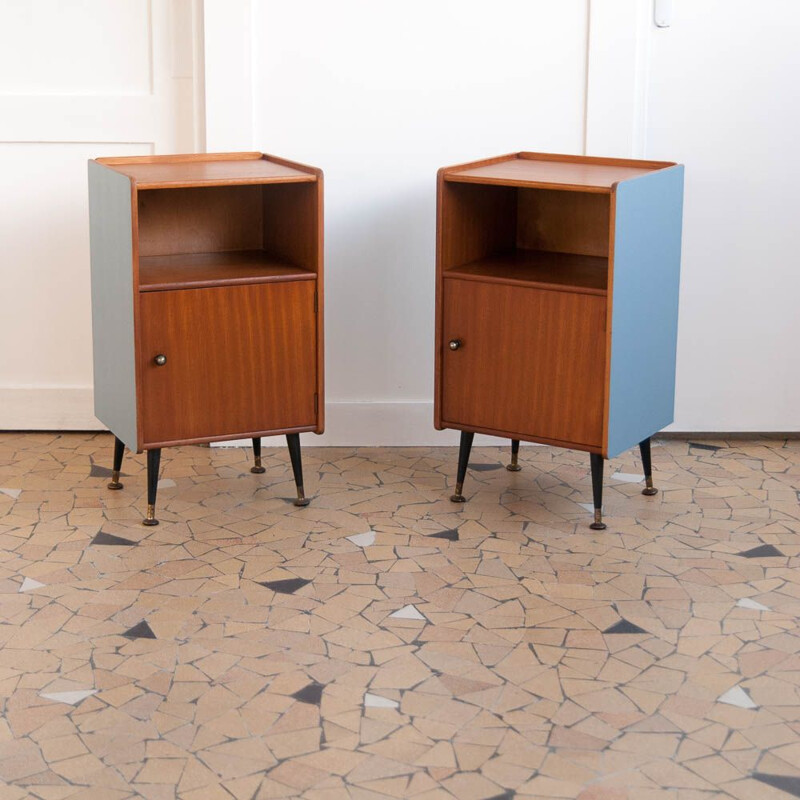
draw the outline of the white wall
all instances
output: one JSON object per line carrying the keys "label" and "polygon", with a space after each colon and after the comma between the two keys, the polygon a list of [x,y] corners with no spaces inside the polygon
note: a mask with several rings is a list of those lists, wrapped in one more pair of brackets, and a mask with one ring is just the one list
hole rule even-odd
{"label": "white wall", "polygon": [[193,30],[199,9],[196,0],[85,0],[80,4],[49,0],[28,0],[0,4],[0,282],[0,429],[74,429],[99,427],[93,414],[88,232],[87,160],[92,157],[187,151],[203,146],[201,125],[194,124],[198,103]]}
{"label": "white wall", "polygon": [[327,443],[414,443],[453,441],[453,435],[435,433],[432,422],[434,293],[435,177],[439,166],[524,148],[579,153],[583,150],[586,66],[587,8],[586,0],[494,0],[408,0],[376,3],[371,0],[265,0],[253,4],[255,147],[320,166],[326,171],[326,343]]}
{"label": "white wall", "polygon": [[328,432],[314,443],[420,443],[453,440],[431,428],[435,172],[438,166],[518,149],[674,159],[688,165],[675,429],[685,430],[800,430],[800,367],[798,363],[800,272],[795,266],[798,105],[795,101],[800,52],[796,46],[800,7],[794,0],[774,0],[756,7],[741,0],[674,0],[672,27],[654,28],[651,0],[435,0],[336,0],[88,0],[78,6],[53,0],[31,0],[0,5],[0,322],[0,428],[93,428],[85,160],[96,155],[203,150],[243,149],[260,148],[319,165],[326,171]]}
{"label": "white wall", "polygon": [[794,248],[798,204],[792,188],[799,176],[797,77],[800,72],[800,6],[792,0],[778,0],[756,7],[744,0],[675,0],[671,27],[654,27],[652,0],[594,0],[590,3],[500,2],[426,2],[391,3],[257,0],[253,4],[254,60],[254,146],[315,162],[326,169],[329,430],[331,442],[425,443],[441,440],[431,426],[434,248],[434,175],[437,166],[513,150],[527,149],[678,160],[687,165],[684,250],[675,431],[800,431],[800,359],[795,353],[800,336],[800,278]]}

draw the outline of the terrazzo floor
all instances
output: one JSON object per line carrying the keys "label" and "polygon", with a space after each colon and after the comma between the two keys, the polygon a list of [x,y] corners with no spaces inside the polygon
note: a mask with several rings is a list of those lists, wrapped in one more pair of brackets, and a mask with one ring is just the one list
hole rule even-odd
{"label": "terrazzo floor", "polygon": [[589,530],[591,490],[587,455],[548,447],[523,447],[519,474],[505,471],[508,447],[475,448],[462,507],[449,502],[457,459],[455,448],[313,449],[303,437],[308,508],[296,508],[286,449],[264,450],[265,475],[251,475],[249,450],[188,447],[164,450],[157,528],[143,528],[144,458],[126,455],[122,492],[106,490],[113,442],[108,434],[0,434],[0,798],[202,800],[437,798],[578,798],[582,800],[786,800],[800,793],[800,440],[654,441],[653,460],[657,497],[642,497],[637,451],[613,460],[606,470],[605,532]]}

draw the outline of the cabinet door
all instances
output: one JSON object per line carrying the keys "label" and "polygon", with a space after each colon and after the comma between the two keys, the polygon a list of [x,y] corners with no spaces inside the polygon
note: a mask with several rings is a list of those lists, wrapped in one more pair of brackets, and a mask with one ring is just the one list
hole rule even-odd
{"label": "cabinet door", "polygon": [[[226,287],[149,292],[141,294],[141,416],[145,444],[231,436],[315,425],[316,357],[316,315],[314,309],[315,280]],[[156,365],[156,355],[167,357],[163,366]]]}
{"label": "cabinet door", "polygon": [[[444,280],[442,379],[442,412],[443,422],[536,439],[540,438],[601,448],[602,444],[605,368],[605,335],[606,297],[602,296],[454,279]],[[450,342],[460,342],[456,350],[450,349]]]}

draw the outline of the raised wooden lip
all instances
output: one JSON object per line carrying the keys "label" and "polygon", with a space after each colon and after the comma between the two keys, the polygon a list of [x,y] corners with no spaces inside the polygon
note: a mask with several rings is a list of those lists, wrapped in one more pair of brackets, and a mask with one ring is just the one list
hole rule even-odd
{"label": "raised wooden lip", "polygon": [[[438,172],[444,181],[488,185],[541,188],[566,191],[577,191],[610,194],[620,181],[616,181],[608,186],[600,186],[578,183],[562,183],[546,181],[534,181],[515,178],[506,178],[464,175],[463,172],[473,169],[516,160],[523,160],[603,166],[613,166],[656,171],[676,166],[678,162],[601,157],[521,151],[500,156],[440,168]],[[635,175],[622,180],[633,180],[640,176]]]}
{"label": "raised wooden lip", "polygon": [[321,170],[302,163],[291,161],[257,151],[246,152],[156,155],[123,157],[104,157],[93,160],[111,169],[121,166],[140,164],[175,166],[183,164],[229,162],[262,160],[297,171],[303,174],[271,176],[259,176],[235,178],[227,177],[204,179],[185,179],[149,180],[141,181],[121,170],[115,170],[129,178],[136,190],[145,190],[179,188],[193,188],[246,185],[261,185],[316,182],[323,175]]}
{"label": "raised wooden lip", "polygon": [[187,163],[201,161],[234,161],[259,160],[266,155],[258,151],[240,152],[194,153],[131,156],[115,156],[103,157],[96,159],[99,163],[111,165],[142,163]]}
{"label": "raised wooden lip", "polygon": [[178,291],[182,290],[216,288],[271,283],[277,283],[301,281],[316,281],[316,273],[299,268],[291,274],[238,277],[218,279],[208,279],[146,283],[140,284],[139,291],[143,293],[162,291]]}

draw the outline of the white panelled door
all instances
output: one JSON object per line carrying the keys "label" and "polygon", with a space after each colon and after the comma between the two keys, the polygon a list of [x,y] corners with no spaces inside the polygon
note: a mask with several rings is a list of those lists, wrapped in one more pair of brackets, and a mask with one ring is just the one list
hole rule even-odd
{"label": "white panelled door", "polygon": [[686,163],[683,252],[675,428],[690,431],[800,431],[800,359],[796,353],[800,335],[800,271],[797,267],[798,196],[800,111],[797,82],[800,71],[800,5],[794,0],[777,0],[755,4],[742,0],[674,1],[669,28],[651,27],[649,70],[647,76],[646,156],[668,158]]}
{"label": "white panelled door", "polygon": [[0,429],[90,429],[100,427],[92,412],[92,356],[86,161],[92,157],[203,150],[204,146],[197,87],[201,80],[197,45],[201,17],[198,0],[86,0],[77,4],[56,0],[9,0],[0,6],[0,316]]}

